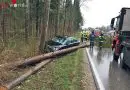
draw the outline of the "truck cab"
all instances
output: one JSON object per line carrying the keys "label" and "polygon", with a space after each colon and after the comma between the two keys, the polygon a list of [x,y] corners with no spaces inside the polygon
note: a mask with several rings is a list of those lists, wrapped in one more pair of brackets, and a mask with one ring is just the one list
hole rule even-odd
{"label": "truck cab", "polygon": [[118,61],[119,57],[120,59],[120,64],[122,68],[130,67],[130,8],[122,8],[119,15],[117,17],[113,18],[112,18],[110,27],[112,28],[110,29],[114,29],[117,33],[118,31],[118,37],[119,43],[116,43],[114,47],[114,49],[113,60]]}

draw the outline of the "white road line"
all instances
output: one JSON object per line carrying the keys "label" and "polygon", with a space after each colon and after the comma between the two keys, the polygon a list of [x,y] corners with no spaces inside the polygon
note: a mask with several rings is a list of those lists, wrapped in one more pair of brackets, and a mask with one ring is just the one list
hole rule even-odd
{"label": "white road line", "polygon": [[95,66],[93,61],[87,48],[86,49],[88,56],[88,58],[90,63],[95,76],[96,80],[98,84],[99,89],[101,90],[105,90],[105,88],[100,78]]}

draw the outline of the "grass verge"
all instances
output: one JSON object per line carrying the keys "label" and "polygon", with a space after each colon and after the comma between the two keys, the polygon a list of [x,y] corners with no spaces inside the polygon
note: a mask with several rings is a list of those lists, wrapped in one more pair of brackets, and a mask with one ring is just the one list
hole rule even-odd
{"label": "grass verge", "polygon": [[24,82],[19,86],[14,89],[15,90],[82,90],[81,80],[82,78],[82,65],[81,65],[83,58],[83,54],[82,50],[76,50],[78,51],[69,54],[52,62],[44,68],[34,75],[33,75],[30,77]]}

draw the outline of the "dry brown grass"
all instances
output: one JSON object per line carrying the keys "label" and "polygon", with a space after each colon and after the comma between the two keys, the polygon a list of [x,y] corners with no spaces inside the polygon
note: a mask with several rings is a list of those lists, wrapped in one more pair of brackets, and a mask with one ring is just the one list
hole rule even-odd
{"label": "dry brown grass", "polygon": [[[12,63],[16,61],[16,59],[17,61],[19,57],[20,59],[20,57],[19,53],[12,50],[6,50],[2,52],[1,51],[0,58],[0,65],[3,64],[8,63]],[[6,67],[0,67],[0,82],[2,82],[2,83],[6,81],[10,78],[13,77],[11,74],[12,71],[9,69],[9,66],[4,66]]]}
{"label": "dry brown grass", "polygon": [[25,71],[29,69],[30,68],[22,69],[15,68],[13,64],[15,63],[13,62],[16,62],[21,61],[26,59],[24,58],[28,58],[36,55],[37,54],[37,50],[38,50],[36,46],[36,41],[34,40],[33,39],[30,43],[26,44],[23,42],[22,42],[18,44],[17,44],[15,48],[5,48],[5,50],[3,50],[0,54],[0,83],[7,82],[17,77],[25,72],[27,72]]}
{"label": "dry brown grass", "polygon": [[0,68],[0,83],[6,83],[13,80],[14,79],[23,74],[32,67],[23,69],[17,68],[13,68],[11,69],[7,67],[4,68]]}
{"label": "dry brown grass", "polygon": [[0,62],[1,64],[11,62],[18,61],[16,60],[20,59],[20,54],[17,52],[13,50],[7,50],[3,51],[0,55]]}

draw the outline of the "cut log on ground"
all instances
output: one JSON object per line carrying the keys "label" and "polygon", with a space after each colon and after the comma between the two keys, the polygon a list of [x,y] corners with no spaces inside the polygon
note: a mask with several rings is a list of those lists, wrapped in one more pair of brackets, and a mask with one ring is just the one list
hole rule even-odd
{"label": "cut log on ground", "polygon": [[0,65],[0,68],[8,67],[9,68],[21,67],[25,67],[29,65],[35,65],[33,64],[39,63],[44,60],[51,58],[55,58],[57,56],[61,56],[59,55],[65,54],[71,52],[80,48],[83,48],[89,46],[87,44],[83,44],[83,45],[73,47],[65,49],[58,51],[45,54],[41,55],[35,56],[34,57],[19,61],[14,62],[12,63],[8,63]]}
{"label": "cut log on ground", "polygon": [[[34,66],[36,67],[30,70],[26,73],[21,76],[13,81],[7,84],[4,84],[0,86],[0,90],[9,90],[13,88],[18,85],[31,75],[33,74],[45,65],[51,61],[52,61],[52,60],[48,58],[53,58],[62,54],[65,54],[76,50],[80,48],[83,48],[89,46],[86,44],[78,46],[77,46],[66,49],[65,49],[58,51],[49,53],[42,55],[37,56],[27,59],[23,62],[18,62],[20,63],[17,62],[18,65],[16,66],[24,66],[31,65],[32,64],[42,62],[36,66]],[[46,59],[48,60],[45,60]]]}
{"label": "cut log on ground", "polygon": [[65,49],[58,51],[45,54],[41,55],[35,56],[34,57],[19,61],[18,61],[11,63],[4,64],[0,65],[0,68],[8,67],[9,68],[21,67],[25,67],[29,65],[33,65],[37,63],[39,63],[44,60],[51,58],[54,58],[61,55],[71,52],[80,48],[83,48],[89,46],[87,44],[83,44],[83,45],[73,47]]}
{"label": "cut log on ground", "polygon": [[87,44],[83,44],[83,45],[73,47],[65,49],[63,49],[59,51],[49,53],[41,55],[35,56],[34,57],[19,61],[14,62],[12,63],[8,63],[0,65],[0,68],[8,67],[9,68],[21,67],[25,67],[29,65],[33,65],[37,63],[39,63],[44,60],[46,59],[53,58],[57,56],[71,52],[80,48],[83,48],[89,46]]}
{"label": "cut log on ground", "polygon": [[32,69],[28,71],[26,72],[28,73],[26,73],[15,79],[15,80],[4,85],[2,85],[0,86],[0,90],[9,90],[17,86],[18,85],[31,75],[35,73],[40,69],[51,61],[53,61],[49,59],[47,60],[42,62],[36,66]]}
{"label": "cut log on ground", "polygon": [[18,67],[21,66],[26,66],[35,64],[40,62],[46,59],[53,58],[55,58],[57,56],[71,52],[80,48],[83,48],[89,46],[86,44],[82,44],[84,45],[81,45],[69,48],[57,51],[49,53],[42,55],[37,56],[27,59],[23,62],[20,62],[18,66]]}

